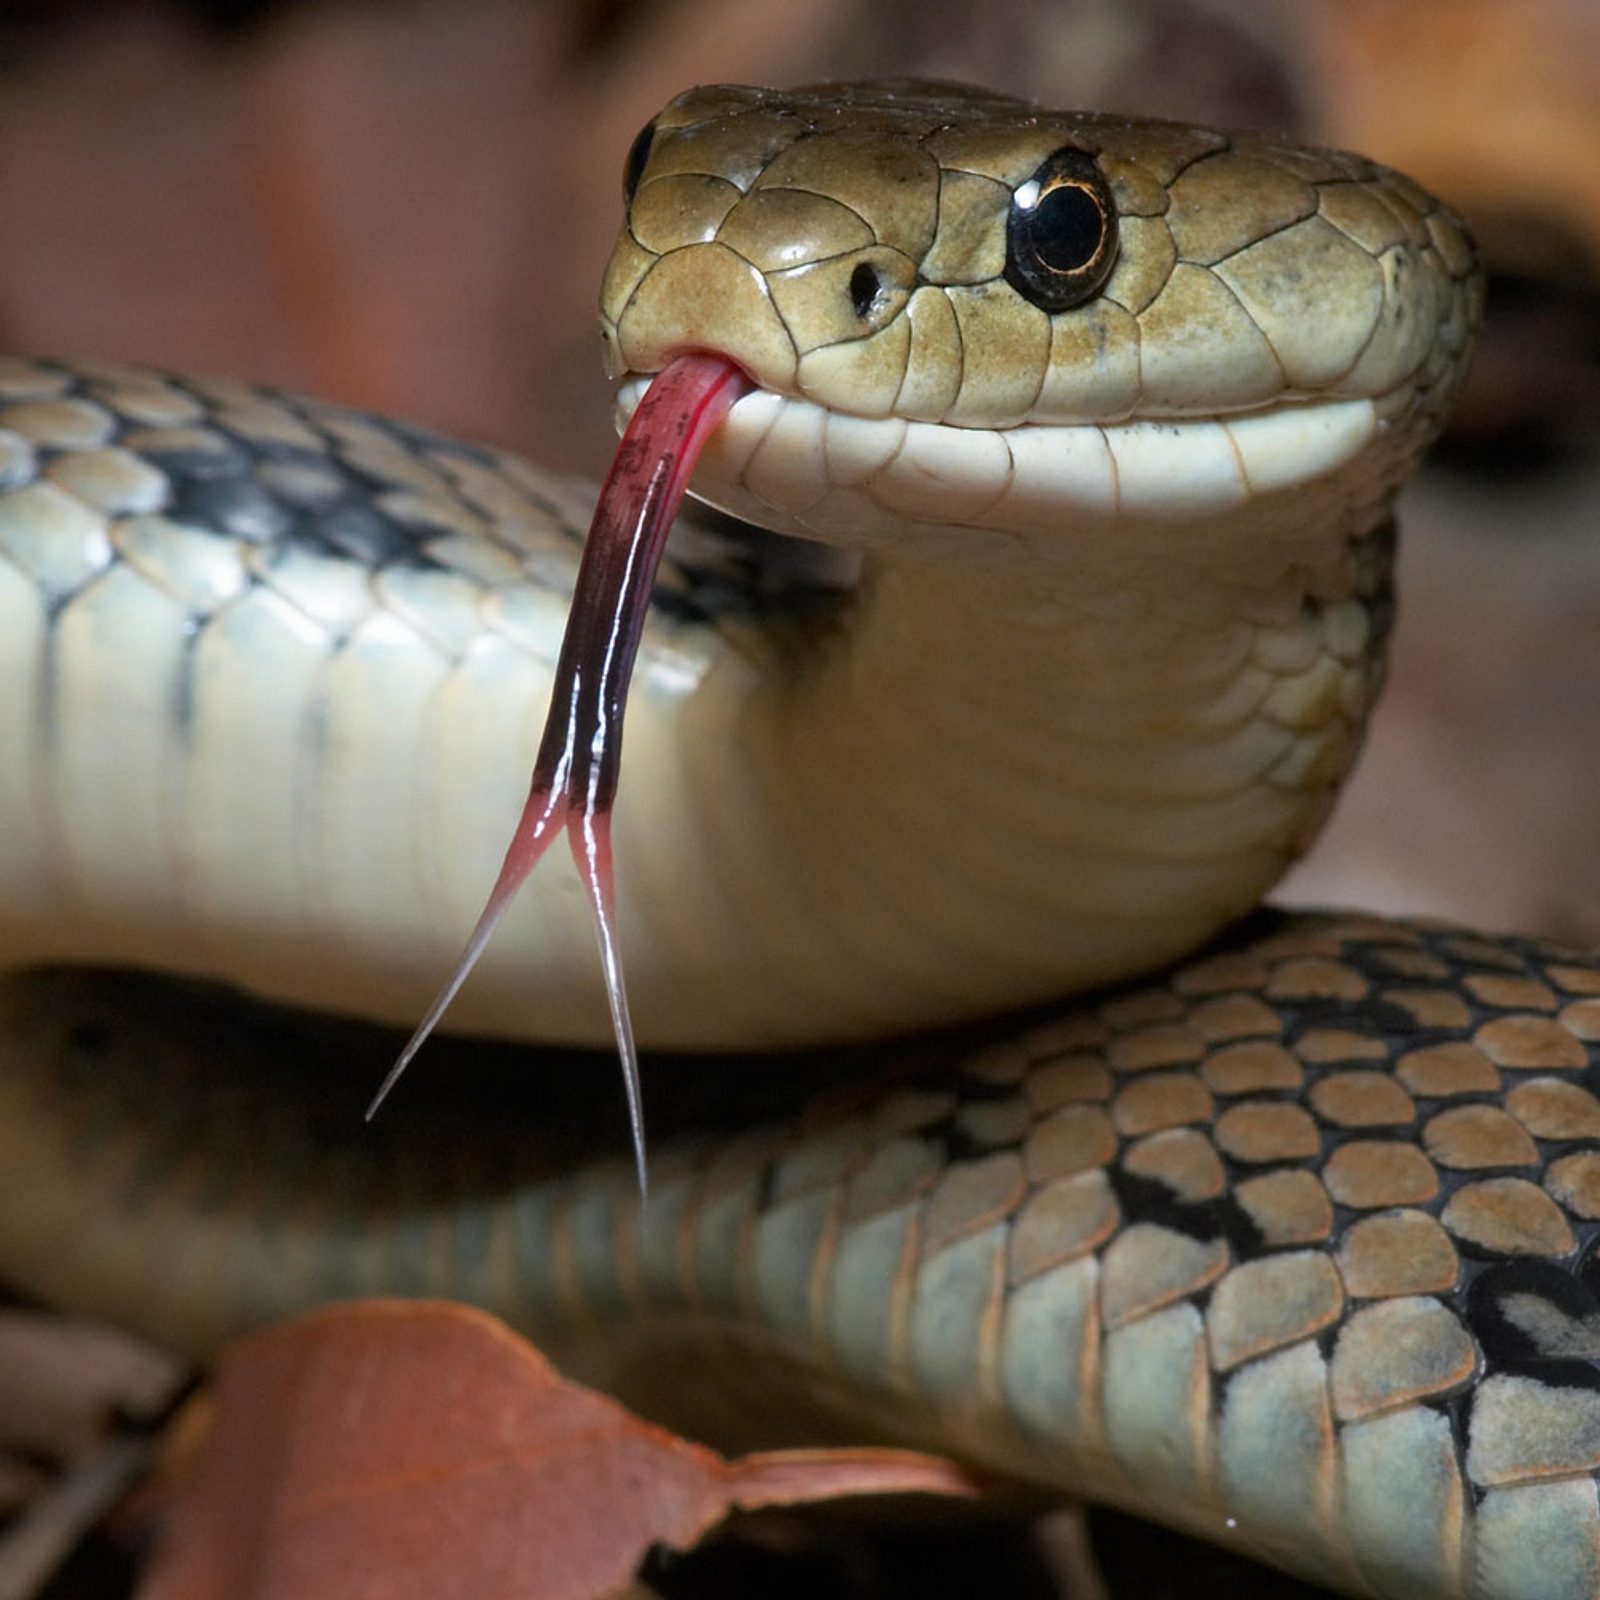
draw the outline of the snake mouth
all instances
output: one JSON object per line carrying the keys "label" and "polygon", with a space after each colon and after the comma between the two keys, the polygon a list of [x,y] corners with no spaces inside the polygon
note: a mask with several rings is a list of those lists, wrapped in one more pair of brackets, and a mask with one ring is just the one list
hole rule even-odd
{"label": "snake mouth", "polygon": [[[1064,525],[1167,521],[1228,513],[1255,497],[1287,491],[1339,472],[1359,456],[1381,431],[1392,397],[1306,400],[1211,416],[1133,418],[1117,422],[1031,423],[996,429],[846,414],[801,397],[753,387],[734,404],[705,448],[693,485],[695,495],[740,518],[783,532],[854,546],[870,546],[878,536],[954,530],[1043,535]],[[615,401],[618,427],[626,426],[652,379],[640,373],[624,376]]]}

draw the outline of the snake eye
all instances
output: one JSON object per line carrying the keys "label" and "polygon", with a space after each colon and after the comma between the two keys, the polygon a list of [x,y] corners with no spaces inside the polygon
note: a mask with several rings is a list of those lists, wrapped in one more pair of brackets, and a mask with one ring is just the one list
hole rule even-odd
{"label": "snake eye", "polygon": [[655,126],[652,122],[646,124],[635,137],[625,158],[623,178],[624,204],[631,204],[636,192],[653,144]]}
{"label": "snake eye", "polygon": [[1091,297],[1108,278],[1117,256],[1117,212],[1107,182],[1093,158],[1082,150],[1067,146],[1048,157],[1025,183],[1014,192],[1007,222],[1005,279],[1029,302],[1050,314],[1067,309]]}

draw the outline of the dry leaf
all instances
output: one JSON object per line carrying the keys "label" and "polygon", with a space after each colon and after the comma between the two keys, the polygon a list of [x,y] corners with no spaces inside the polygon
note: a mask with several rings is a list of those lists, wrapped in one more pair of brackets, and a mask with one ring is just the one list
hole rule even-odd
{"label": "dry leaf", "polygon": [[59,1461],[84,1457],[104,1445],[114,1414],[149,1416],[164,1410],[185,1380],[184,1368],[176,1359],[116,1330],[94,1323],[13,1308],[0,1311],[0,1446]]}
{"label": "dry leaf", "polygon": [[687,1549],[728,1512],[859,1494],[921,1492],[970,1495],[979,1487],[962,1469],[936,1458],[892,1450],[773,1452],[729,1460],[634,1417],[612,1400],[562,1379],[539,1353],[486,1313],[445,1303],[373,1300],[317,1311],[239,1343],[224,1357],[216,1383],[216,1419],[191,1482],[178,1491],[163,1546],[140,1593],[141,1600],[422,1600],[582,1600],[623,1588],[653,1543]]}

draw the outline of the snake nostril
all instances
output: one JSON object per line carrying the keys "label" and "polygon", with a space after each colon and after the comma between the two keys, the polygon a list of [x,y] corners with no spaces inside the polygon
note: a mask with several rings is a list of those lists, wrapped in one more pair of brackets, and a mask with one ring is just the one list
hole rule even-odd
{"label": "snake nostril", "polygon": [[863,261],[853,269],[849,282],[848,289],[853,309],[857,317],[864,320],[869,317],[878,299],[882,285],[877,273],[869,263]]}

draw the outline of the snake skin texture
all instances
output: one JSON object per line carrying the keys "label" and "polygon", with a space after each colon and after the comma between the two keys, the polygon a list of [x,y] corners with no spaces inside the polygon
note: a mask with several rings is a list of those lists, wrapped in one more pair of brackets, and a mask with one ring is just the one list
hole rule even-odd
{"label": "snake skin texture", "polygon": [[[768,390],[802,393],[859,417],[887,416],[984,428],[1221,413],[1290,398],[1391,394],[1414,381],[1446,405],[1475,314],[1474,251],[1458,220],[1439,201],[1399,174],[1358,156],[1243,135],[1096,114],[1044,112],[1001,95],[866,86],[783,92],[718,87],[683,94],[655,120],[647,159],[602,290],[602,329],[613,374],[652,370],[707,298],[715,298],[753,376]],[[1062,143],[1094,152],[1117,208],[1122,250],[1105,288],[1074,317],[1056,318],[1003,288],[1006,212],[1015,188]],[[843,286],[864,265],[879,285],[863,318]],[[1421,300],[1393,292],[1397,281],[1418,274],[1428,283]]]}
{"label": "snake skin texture", "polygon": [[[0,719],[0,963],[57,958],[140,962],[210,973],[306,1003],[386,1014],[360,994],[359,967],[381,988],[410,975],[415,987],[388,1015],[413,1016],[482,882],[451,886],[460,859],[491,847],[493,830],[441,804],[438,773],[454,773],[465,790],[501,781],[463,746],[462,725],[485,719],[485,750],[515,791],[527,781],[519,736],[543,711],[593,492],[512,457],[407,424],[237,382],[102,363],[0,359],[0,676],[11,691]],[[682,527],[658,574],[642,676],[695,684],[705,662],[767,618],[824,615],[839,595],[800,561],[702,525]],[[594,980],[586,942],[549,969],[554,990],[583,995]],[[402,837],[391,866],[367,875],[385,828]],[[514,1008],[526,1016],[526,976],[511,972]],[[410,829],[437,831],[435,859]]]}
{"label": "snake skin texture", "polygon": [[[343,1067],[384,1061],[393,1039],[126,978],[100,987],[71,972],[11,985],[0,1039],[0,1249],[23,1281],[201,1352],[234,1330],[332,1296],[383,1289],[469,1298],[498,1310],[582,1367],[601,1351],[628,1350],[634,1393],[660,1411],[665,1388],[686,1412],[739,1365],[707,1359],[736,1340],[746,1361],[782,1357],[792,1411],[777,1433],[810,1437],[840,1409],[869,1431],[940,1444],[1014,1474],[1151,1514],[1358,1595],[1592,1596],[1600,1564],[1600,1275],[1600,964],[1534,941],[1357,916],[1263,916],[1247,936],[1151,982],[972,1041],[928,1040],[891,1053],[886,1087],[813,1062],[731,1093],[726,1078],[680,1084],[679,1120],[702,1126],[659,1142],[645,1210],[621,1149],[584,1167],[578,1110],[537,1094],[521,1106],[557,1147],[536,1152],[518,1123],[447,1100],[364,1145],[347,1138],[357,1098],[336,1088]],[[583,1060],[563,1093],[610,1082],[603,1062]]]}

